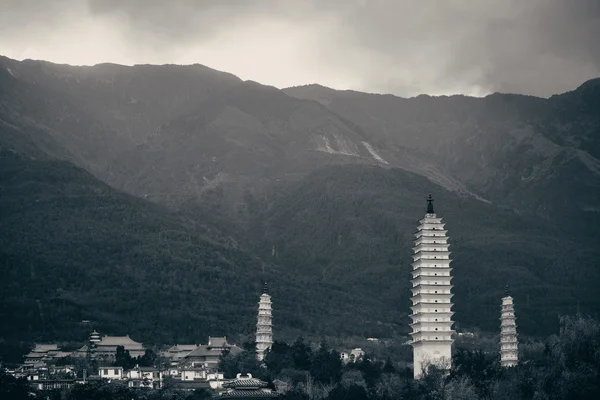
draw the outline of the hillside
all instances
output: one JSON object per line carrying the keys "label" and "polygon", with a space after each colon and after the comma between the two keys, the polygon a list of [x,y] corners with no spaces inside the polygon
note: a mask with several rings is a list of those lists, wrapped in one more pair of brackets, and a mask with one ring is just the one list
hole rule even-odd
{"label": "hillside", "polygon": [[[447,224],[453,256],[456,320],[463,329],[478,328],[491,331],[497,329],[498,299],[502,296],[503,284],[509,284],[518,302],[521,329],[528,334],[540,334],[556,327],[558,314],[577,312],[577,304],[587,311],[600,309],[600,304],[594,296],[600,276],[595,259],[599,255],[593,241],[584,242],[562,236],[553,228],[531,216],[525,216],[444,190],[417,175],[394,169],[358,166],[339,166],[320,170],[289,186],[280,188],[269,206],[257,215],[248,237],[256,254],[293,270],[314,276],[316,281],[338,282],[357,295],[375,296],[386,304],[387,313],[394,309],[407,312],[412,240],[417,220],[424,215],[424,193],[435,193],[437,211]],[[403,321],[395,321],[403,331]]]}
{"label": "hillside", "polygon": [[432,192],[450,231],[456,278],[456,316],[459,327],[496,330],[498,298],[505,283],[513,285],[522,331],[531,335],[555,330],[558,314],[577,311],[597,313],[600,308],[594,291],[600,282],[597,266],[600,213],[600,164],[597,157],[599,81],[590,81],[573,91],[547,99],[497,94],[481,99],[462,96],[401,98],[308,86],[281,91],[199,65],[70,67],[41,61],[0,59],[1,241],[2,266],[13,280],[0,287],[9,300],[1,311],[18,328],[1,332],[0,336],[82,337],[75,323],[87,318],[116,333],[129,332],[145,340],[196,341],[207,335],[253,332],[256,296],[264,277],[272,282],[280,334],[393,336],[407,333],[408,290],[411,235],[423,213],[423,197]]}
{"label": "hillside", "polygon": [[384,147],[409,151],[415,157],[428,162],[460,182],[469,190],[486,199],[522,212],[531,213],[565,228],[571,235],[598,236],[597,225],[600,221],[600,163],[598,151],[600,132],[600,117],[597,111],[600,101],[599,78],[585,83],[574,91],[544,99],[520,95],[494,94],[481,99],[462,96],[438,97],[422,96],[406,99],[393,96],[334,90],[316,85],[290,88],[283,91],[297,98],[314,100],[325,105],[334,112],[356,124],[378,140]]}
{"label": "hillside", "polygon": [[[316,282],[308,275],[286,270],[272,263],[265,263],[240,249],[234,240],[215,229],[146,201],[117,191],[70,163],[59,161],[37,161],[12,152],[3,152],[0,157],[0,225],[0,253],[3,278],[0,288],[3,299],[0,317],[4,322],[0,334],[4,339],[41,340],[81,340],[87,336],[89,327],[79,325],[82,320],[90,320],[106,333],[129,334],[141,339],[156,342],[200,342],[210,335],[246,335],[252,333],[255,322],[255,306],[264,280],[269,281],[274,298],[280,338],[303,332],[308,335],[354,333],[353,323],[360,320],[360,330],[379,330],[377,319],[398,318],[405,310],[386,312],[380,299],[370,297],[367,292],[350,293],[338,282]],[[362,304],[362,311],[354,310],[356,304]]]}

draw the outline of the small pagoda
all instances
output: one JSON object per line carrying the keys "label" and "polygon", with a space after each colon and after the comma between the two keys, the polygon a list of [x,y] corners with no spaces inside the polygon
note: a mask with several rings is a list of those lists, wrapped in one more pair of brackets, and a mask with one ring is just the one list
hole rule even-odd
{"label": "small pagoda", "polygon": [[253,378],[251,374],[244,376],[237,374],[236,379],[222,384],[224,391],[220,393],[220,398],[235,399],[242,399],[263,400],[276,398],[280,395],[271,389],[267,388],[268,384],[260,379]]}
{"label": "small pagoda", "polygon": [[433,205],[433,198],[429,194],[425,216],[419,222],[414,242],[411,286],[412,316],[411,331],[413,352],[414,378],[419,379],[430,364],[440,368],[451,369],[451,352],[454,331],[452,327],[453,323],[452,298],[452,271],[447,231],[441,217],[436,215]]}
{"label": "small pagoda", "polygon": [[265,351],[271,347],[273,343],[272,322],[272,306],[271,297],[268,291],[267,283],[265,281],[262,294],[260,297],[258,309],[256,339],[256,348],[257,358],[259,361],[263,361]]}
{"label": "small pagoda", "polygon": [[505,289],[505,297],[502,298],[501,315],[500,353],[501,365],[503,367],[512,367],[518,365],[518,344],[516,328],[516,320],[514,310],[513,298],[511,296],[507,285]]}
{"label": "small pagoda", "polygon": [[96,348],[99,342],[100,343],[101,341],[101,337],[100,333],[95,330],[90,334],[89,339],[89,347],[92,348]]}

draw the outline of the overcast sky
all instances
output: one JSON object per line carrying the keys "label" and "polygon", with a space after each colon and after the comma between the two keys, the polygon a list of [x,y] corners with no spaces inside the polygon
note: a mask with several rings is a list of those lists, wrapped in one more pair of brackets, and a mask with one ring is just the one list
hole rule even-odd
{"label": "overcast sky", "polygon": [[0,0],[0,54],[17,59],[34,58],[63,63],[88,65],[104,62],[125,64],[148,63],[202,64],[249,79],[280,87],[316,83],[335,88],[390,93],[402,96],[458,93],[481,95],[496,91],[546,96],[574,89],[586,80],[600,75],[600,0]]}

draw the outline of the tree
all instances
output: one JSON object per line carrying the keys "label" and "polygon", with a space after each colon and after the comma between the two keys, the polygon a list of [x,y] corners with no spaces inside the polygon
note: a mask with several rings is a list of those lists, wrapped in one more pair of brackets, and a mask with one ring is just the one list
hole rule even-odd
{"label": "tree", "polygon": [[497,353],[492,355],[487,354],[480,350],[471,350],[459,349],[455,354],[453,358],[453,367],[450,374],[451,379],[469,377],[469,384],[473,385],[481,397],[488,397],[491,390],[501,371],[501,369]]}
{"label": "tree", "polygon": [[314,355],[311,364],[310,372],[316,382],[325,383],[335,383],[339,382],[341,376],[342,364],[339,353],[335,350],[329,351],[326,342],[322,342],[320,348]]}
{"label": "tree", "polygon": [[115,360],[114,365],[116,366],[120,366],[127,370],[135,366],[135,362],[130,355],[129,351],[125,350],[123,346],[118,346],[116,350]]}
{"label": "tree", "polygon": [[146,349],[144,355],[136,359],[138,364],[141,366],[146,367],[152,367],[154,366],[157,359],[157,355],[150,349]]}
{"label": "tree", "polygon": [[28,382],[24,378],[18,379],[8,374],[4,370],[4,368],[0,368],[0,399],[23,400],[29,399],[29,393],[33,392]]}
{"label": "tree", "polygon": [[311,365],[312,351],[309,344],[305,343],[303,337],[298,337],[291,347],[291,354],[293,359],[294,365],[296,369],[305,370],[309,370]]}
{"label": "tree", "polygon": [[368,394],[365,387],[357,385],[353,385],[347,388],[341,385],[337,385],[328,395],[327,400],[369,400]]}
{"label": "tree", "polygon": [[340,383],[342,387],[349,388],[352,386],[363,386],[366,390],[367,385],[363,376],[363,373],[356,369],[352,369],[343,373],[341,377]]}
{"label": "tree", "polygon": [[265,354],[264,362],[268,368],[271,373],[276,374],[280,373],[282,369],[289,368],[294,368],[294,361],[291,352],[291,348],[287,343],[275,341],[269,350]]}
{"label": "tree", "polygon": [[380,377],[382,372],[381,369],[381,364],[372,362],[366,355],[360,361],[354,364],[357,369],[362,372],[368,387],[372,388]]}
{"label": "tree", "polygon": [[287,400],[309,400],[309,397],[305,392],[298,388],[296,388],[287,392],[283,395],[282,399]]}

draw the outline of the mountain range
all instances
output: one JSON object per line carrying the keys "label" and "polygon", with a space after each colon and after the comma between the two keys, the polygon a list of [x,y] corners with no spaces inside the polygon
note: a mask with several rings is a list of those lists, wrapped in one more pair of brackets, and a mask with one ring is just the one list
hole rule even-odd
{"label": "mountain range", "polygon": [[437,211],[447,222],[453,259],[457,329],[497,330],[499,303],[505,284],[511,285],[522,333],[535,336],[555,330],[560,314],[578,312],[598,314],[600,217],[600,79],[585,82],[576,90],[547,98],[495,93],[483,98],[456,96],[402,98],[308,85],[280,90],[199,65],[102,65],[78,67],[31,60],[17,61],[0,56],[0,253],[5,279],[0,285],[5,300],[0,311],[1,320],[12,321],[0,330],[0,336],[11,340],[85,337],[80,320],[91,320],[106,332],[131,333],[146,341],[201,341],[202,335],[252,333],[262,280],[268,280],[274,297],[276,332],[284,338],[298,335],[398,337],[408,333],[409,291],[412,234],[425,211],[424,196],[433,192]]}

